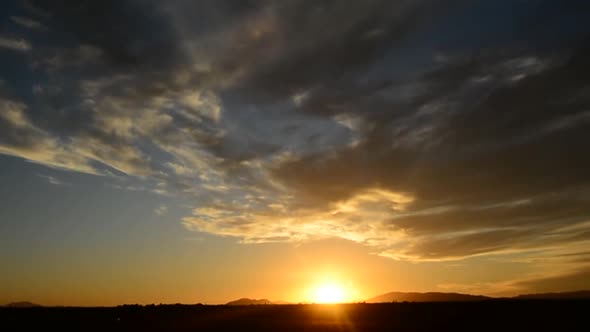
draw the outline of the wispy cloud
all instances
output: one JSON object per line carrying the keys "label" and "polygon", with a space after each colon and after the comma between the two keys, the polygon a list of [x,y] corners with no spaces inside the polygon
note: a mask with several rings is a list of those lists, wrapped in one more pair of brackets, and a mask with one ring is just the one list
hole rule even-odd
{"label": "wispy cloud", "polygon": [[154,212],[156,214],[160,216],[166,215],[168,211],[168,207],[165,205],[161,205],[155,209]]}
{"label": "wispy cloud", "polygon": [[43,26],[40,22],[28,17],[18,16],[10,16],[10,19],[15,23],[23,27],[31,29],[39,29],[43,28]]}
{"label": "wispy cloud", "polygon": [[32,46],[30,42],[22,38],[16,38],[4,37],[0,36],[0,48],[3,48],[15,51],[23,52],[27,52],[31,50]]}
{"label": "wispy cloud", "polygon": [[37,174],[37,176],[44,179],[51,184],[54,185],[59,186],[66,185],[68,184],[64,182],[57,178],[53,176],[41,174]]}

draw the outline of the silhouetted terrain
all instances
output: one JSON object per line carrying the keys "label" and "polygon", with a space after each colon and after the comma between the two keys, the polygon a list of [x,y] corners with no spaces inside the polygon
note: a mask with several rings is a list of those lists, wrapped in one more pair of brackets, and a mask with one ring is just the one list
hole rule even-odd
{"label": "silhouetted terrain", "polygon": [[367,303],[399,302],[453,302],[476,301],[488,300],[492,298],[486,296],[455,293],[427,292],[428,293],[408,292],[392,292],[384,294],[366,300]]}
{"label": "silhouetted terrain", "polygon": [[235,306],[221,305],[217,306],[201,305],[124,306],[112,308],[0,308],[0,318],[3,328],[10,327],[16,331],[243,331],[434,331],[588,331],[587,316],[590,300],[490,300],[489,301],[463,302],[396,303],[324,305],[259,305]]}
{"label": "silhouetted terrain", "polygon": [[22,302],[13,302],[6,305],[6,307],[23,308],[36,307],[40,307],[41,305],[25,301],[20,301]]}
{"label": "silhouetted terrain", "polygon": [[548,293],[530,294],[517,295],[511,298],[496,298],[479,295],[464,294],[458,293],[430,292],[423,293],[415,292],[392,292],[383,294],[366,300],[365,302],[370,303],[404,302],[461,302],[508,299],[520,300],[521,299],[536,299],[540,300],[561,299],[590,299],[590,291],[584,290],[580,291]]}
{"label": "silhouetted terrain", "polygon": [[590,291],[576,291],[574,292],[570,292],[550,293],[528,294],[519,295],[513,298],[518,299],[590,299]]}
{"label": "silhouetted terrain", "polygon": [[237,300],[236,300],[226,303],[226,305],[267,305],[274,304],[273,302],[267,299],[256,299],[242,298]]}
{"label": "silhouetted terrain", "polygon": [[231,301],[226,303],[226,305],[281,305],[292,304],[294,303],[283,301],[271,301],[267,299],[256,299],[242,298],[237,300]]}

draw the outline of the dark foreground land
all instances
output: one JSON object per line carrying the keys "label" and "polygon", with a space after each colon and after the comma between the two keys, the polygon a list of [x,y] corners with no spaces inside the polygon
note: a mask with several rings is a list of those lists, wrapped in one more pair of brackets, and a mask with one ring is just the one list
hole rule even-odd
{"label": "dark foreground land", "polygon": [[401,303],[322,305],[265,305],[243,306],[174,305],[152,306],[125,306],[109,308],[0,308],[1,329],[5,331],[198,331],[479,331],[590,331],[590,300],[553,301],[549,300],[528,300],[524,301],[488,301],[465,303]]}

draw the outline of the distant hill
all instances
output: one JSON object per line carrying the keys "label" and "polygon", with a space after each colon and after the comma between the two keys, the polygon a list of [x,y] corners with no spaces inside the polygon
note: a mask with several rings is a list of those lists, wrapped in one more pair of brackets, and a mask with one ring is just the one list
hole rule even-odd
{"label": "distant hill", "polygon": [[565,292],[549,293],[527,294],[519,295],[514,297],[514,299],[590,299],[590,290],[583,290],[581,291]]}
{"label": "distant hill", "polygon": [[392,292],[384,294],[366,300],[365,302],[370,303],[395,302],[405,302],[403,301],[412,302],[456,302],[479,301],[487,300],[492,298],[484,296],[455,293],[427,292],[428,293],[408,292]]}
{"label": "distant hill", "polygon": [[6,307],[23,308],[37,307],[41,307],[41,305],[29,302],[23,301],[21,302],[13,302],[6,305],[5,305]]}
{"label": "distant hill", "polygon": [[242,298],[237,300],[236,300],[226,303],[226,305],[265,305],[274,304],[273,302],[267,299],[256,299]]}

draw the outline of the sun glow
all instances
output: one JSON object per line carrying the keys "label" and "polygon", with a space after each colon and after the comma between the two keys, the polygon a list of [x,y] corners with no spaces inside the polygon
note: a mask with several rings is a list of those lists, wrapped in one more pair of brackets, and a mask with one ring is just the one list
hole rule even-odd
{"label": "sun glow", "polygon": [[337,284],[332,283],[328,284],[324,284],[320,285],[314,290],[313,297],[314,302],[319,303],[340,303],[345,301],[347,297],[344,288]]}

